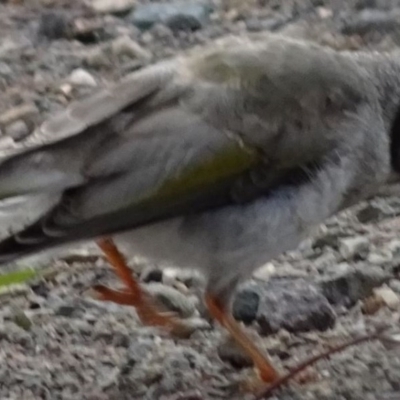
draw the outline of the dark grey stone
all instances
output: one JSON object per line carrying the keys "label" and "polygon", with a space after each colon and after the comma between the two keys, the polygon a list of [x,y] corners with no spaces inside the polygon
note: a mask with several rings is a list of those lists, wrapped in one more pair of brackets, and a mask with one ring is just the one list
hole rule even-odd
{"label": "dark grey stone", "polygon": [[244,289],[238,292],[235,297],[233,302],[232,311],[234,318],[247,324],[252,323],[256,318],[260,300],[260,295],[256,292],[255,287],[251,287],[253,288]]}
{"label": "dark grey stone", "polygon": [[337,306],[351,307],[358,301],[370,296],[372,293],[374,288],[380,286],[391,278],[391,274],[386,273],[379,269],[376,269],[366,265],[364,270],[356,270],[350,271],[325,279],[320,282],[320,286],[323,293],[330,303]]}
{"label": "dark grey stone", "polygon": [[294,279],[276,278],[264,284],[263,293],[258,312],[257,321],[260,327],[260,333],[267,335],[275,333],[282,328],[290,332],[303,332],[315,330],[324,331],[333,327],[336,319],[335,313],[328,301],[314,284],[308,282],[302,279]]}
{"label": "dark grey stone", "polygon": [[83,312],[83,310],[75,305],[71,304],[62,304],[64,305],[60,305],[55,311],[55,315],[61,316],[69,318],[77,318],[82,316]]}
{"label": "dark grey stone", "polygon": [[239,369],[252,366],[253,362],[250,357],[239,348],[237,344],[233,341],[231,337],[228,338],[218,345],[218,354],[222,361],[226,362],[230,364],[234,367]]}
{"label": "dark grey stone", "polygon": [[55,40],[64,38],[68,38],[72,32],[72,21],[70,17],[65,13],[57,12],[45,12],[41,17],[39,23],[38,32],[38,36],[50,40]]}
{"label": "dark grey stone", "polygon": [[141,278],[143,282],[147,283],[154,282],[162,282],[163,278],[163,271],[159,269],[153,269],[149,271],[148,272],[147,270],[145,274],[142,274]]}
{"label": "dark grey stone", "polygon": [[208,21],[210,12],[213,10],[209,5],[198,2],[191,2],[191,3],[179,1],[178,2],[166,3],[151,3],[138,5],[134,11],[129,16],[130,21],[141,30],[145,30],[151,28],[154,24],[159,23],[166,24],[172,31],[183,30],[189,30],[191,31],[201,29]]}
{"label": "dark grey stone", "polygon": [[389,33],[400,28],[400,9],[387,10],[387,11],[375,9],[365,9],[356,14],[350,14],[349,17],[344,19],[341,32],[345,34],[351,35],[355,34],[364,35],[370,32]]}
{"label": "dark grey stone", "polygon": [[260,327],[260,333],[267,335],[275,333],[281,329],[285,329],[291,332],[301,332],[313,330],[318,330],[323,331],[332,327],[336,318],[334,311],[328,301],[322,294],[317,286],[302,279],[274,278],[267,282],[252,282],[239,291],[233,303],[233,314],[235,318],[244,322],[250,323],[256,320]]}
{"label": "dark grey stone", "polygon": [[382,219],[386,216],[382,209],[372,204],[367,204],[367,205],[356,213],[356,216],[359,222],[364,224],[372,222],[376,222]]}

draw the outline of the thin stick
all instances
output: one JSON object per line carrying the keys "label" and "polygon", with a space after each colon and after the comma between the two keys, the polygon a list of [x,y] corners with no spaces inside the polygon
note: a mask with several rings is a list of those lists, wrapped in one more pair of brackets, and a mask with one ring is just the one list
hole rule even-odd
{"label": "thin stick", "polygon": [[358,337],[348,342],[333,347],[319,354],[308,359],[301,363],[291,370],[286,374],[277,380],[272,384],[265,390],[254,399],[259,400],[268,399],[277,389],[281,387],[294,377],[304,370],[308,367],[314,364],[323,358],[327,358],[332,355],[336,353],[340,352],[349,347],[353,346],[372,340],[379,339],[383,332],[387,327],[379,329],[378,328],[375,332]]}

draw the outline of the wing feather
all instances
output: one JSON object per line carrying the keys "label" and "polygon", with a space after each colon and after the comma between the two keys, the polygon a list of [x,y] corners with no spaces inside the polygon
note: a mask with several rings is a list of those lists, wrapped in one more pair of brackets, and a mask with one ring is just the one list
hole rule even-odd
{"label": "wing feather", "polygon": [[[195,213],[255,199],[288,184],[303,184],[321,165],[327,156],[343,138],[344,130],[340,128],[373,93],[364,91],[368,78],[351,57],[318,47],[272,36],[263,42],[239,42],[240,46],[220,45],[134,73],[112,88],[70,107],[66,112],[44,124],[40,131],[53,138],[49,143],[12,158],[0,166],[0,194],[31,190],[62,190],[60,202],[35,223],[0,244],[0,261],[61,243],[113,233],[169,218]],[[57,171],[63,175],[62,186],[49,176]],[[35,155],[44,153],[47,163],[37,162]],[[20,177],[25,174],[25,181],[21,184]]]}

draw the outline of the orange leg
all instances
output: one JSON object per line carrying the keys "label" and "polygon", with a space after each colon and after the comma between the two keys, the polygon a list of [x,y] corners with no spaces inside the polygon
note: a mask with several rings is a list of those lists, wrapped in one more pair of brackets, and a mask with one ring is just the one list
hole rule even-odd
{"label": "orange leg", "polygon": [[[116,291],[101,285],[94,286],[94,289],[100,299],[124,305],[130,305],[135,307],[138,314],[143,323],[152,326],[160,326],[177,335],[182,336],[187,336],[194,330],[179,319],[172,313],[160,312],[154,300],[139,284],[132,276],[131,272],[124,258],[111,239],[102,239],[97,242],[117,274],[127,288],[120,291]],[[257,369],[262,380],[268,383],[272,383],[278,380],[280,376],[270,362],[260,351],[240,327],[240,326],[226,310],[224,306],[217,299],[208,293],[205,298],[206,304],[212,317],[216,319],[232,336],[234,339],[252,359]]]}
{"label": "orange leg", "polygon": [[94,289],[99,299],[125,305],[129,305],[134,306],[142,322],[147,325],[161,327],[180,337],[185,337],[189,336],[193,329],[178,318],[173,313],[160,311],[156,302],[140,285],[132,276],[131,272],[124,258],[114,243],[111,239],[101,239],[96,242],[105,255],[118,276],[127,288],[119,292],[98,284]]}
{"label": "orange leg", "polygon": [[206,303],[211,315],[230,333],[238,345],[250,356],[254,363],[254,364],[258,371],[261,379],[265,382],[272,383],[278,380],[280,376],[276,369],[272,365],[268,358],[261,353],[260,350],[246,334],[241,328],[237,321],[229,314],[225,308],[214,296],[207,294],[205,298]]}

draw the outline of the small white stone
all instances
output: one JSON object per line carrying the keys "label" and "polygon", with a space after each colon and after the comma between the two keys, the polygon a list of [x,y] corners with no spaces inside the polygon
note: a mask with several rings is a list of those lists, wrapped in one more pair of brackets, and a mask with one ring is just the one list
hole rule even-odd
{"label": "small white stone", "polygon": [[195,305],[188,296],[186,296],[177,290],[171,287],[158,283],[153,283],[153,282],[146,285],[146,290],[154,297],[169,311],[177,312],[181,317],[186,318],[190,317],[194,314],[196,310]]}
{"label": "small white stone", "polygon": [[90,73],[85,70],[81,68],[78,68],[71,72],[71,73],[67,79],[67,81],[71,84],[75,86],[85,86],[96,87],[97,83],[95,79]]}
{"label": "small white stone", "polygon": [[133,8],[136,4],[136,0],[91,0],[89,3],[94,10],[99,13],[117,13],[126,12]]}
{"label": "small white stone", "polygon": [[340,247],[339,249],[340,253],[345,260],[350,259],[357,255],[363,256],[367,254],[369,249],[369,243],[366,237],[359,236],[357,237],[344,238],[340,240]]}
{"label": "small white stone", "polygon": [[317,10],[317,12],[320,18],[323,19],[331,18],[333,15],[333,11],[331,9],[324,7],[318,7]]}
{"label": "small white stone", "polygon": [[66,96],[67,97],[71,97],[73,90],[73,88],[71,84],[69,83],[65,83],[60,86],[60,92]]}
{"label": "small white stone", "polygon": [[383,286],[375,289],[374,292],[375,296],[376,296],[382,299],[386,306],[393,310],[397,309],[400,305],[400,299],[398,295],[389,287],[385,285]]}
{"label": "small white stone", "polygon": [[265,281],[269,280],[271,276],[275,273],[276,269],[273,263],[269,262],[259,268],[252,274],[255,279],[259,279]]}

